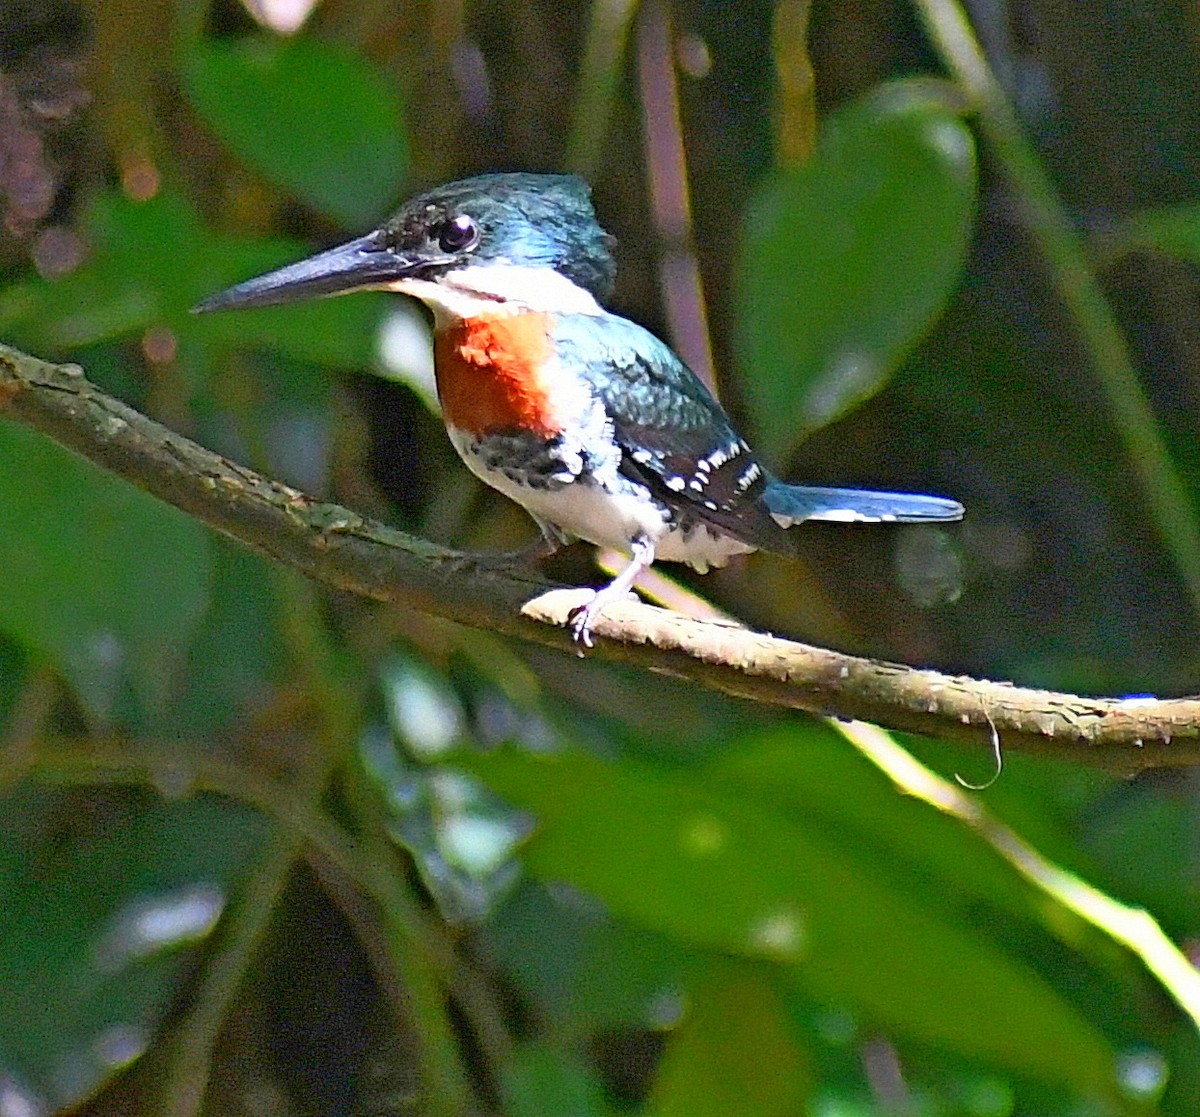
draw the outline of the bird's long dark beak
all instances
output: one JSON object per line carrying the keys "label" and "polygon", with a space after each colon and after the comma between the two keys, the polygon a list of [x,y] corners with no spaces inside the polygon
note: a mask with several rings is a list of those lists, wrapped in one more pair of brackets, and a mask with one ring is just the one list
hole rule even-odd
{"label": "bird's long dark beak", "polygon": [[279,305],[310,297],[340,294],[358,290],[384,287],[413,275],[430,261],[406,255],[386,246],[383,236],[377,231],[279,269],[236,285],[203,300],[193,308],[195,312]]}

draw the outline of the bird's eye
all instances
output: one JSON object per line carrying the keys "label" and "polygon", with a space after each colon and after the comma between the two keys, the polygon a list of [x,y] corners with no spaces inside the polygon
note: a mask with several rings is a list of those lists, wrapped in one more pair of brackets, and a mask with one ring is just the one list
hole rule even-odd
{"label": "bird's eye", "polygon": [[478,228],[474,220],[468,215],[460,214],[444,222],[438,232],[438,244],[443,252],[454,253],[469,250],[477,243],[479,236]]}

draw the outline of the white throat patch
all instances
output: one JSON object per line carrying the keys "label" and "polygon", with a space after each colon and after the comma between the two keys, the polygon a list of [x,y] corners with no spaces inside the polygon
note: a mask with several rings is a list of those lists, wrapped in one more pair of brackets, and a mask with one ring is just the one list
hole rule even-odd
{"label": "white throat patch", "polygon": [[497,263],[490,265],[474,265],[447,272],[440,280],[404,279],[384,285],[384,289],[400,292],[419,299],[432,310],[438,331],[467,318],[533,311],[549,313],[599,315],[604,312],[590,293],[553,269]]}

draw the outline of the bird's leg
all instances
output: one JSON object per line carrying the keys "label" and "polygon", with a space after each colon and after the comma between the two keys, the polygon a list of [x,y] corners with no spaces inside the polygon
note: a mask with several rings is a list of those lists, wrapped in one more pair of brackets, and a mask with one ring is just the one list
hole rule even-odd
{"label": "bird's leg", "polygon": [[631,541],[631,559],[627,566],[607,585],[595,591],[594,595],[588,603],[573,610],[568,623],[574,639],[586,647],[592,647],[591,626],[608,605],[625,597],[639,574],[653,563],[655,555],[655,544],[643,535]]}

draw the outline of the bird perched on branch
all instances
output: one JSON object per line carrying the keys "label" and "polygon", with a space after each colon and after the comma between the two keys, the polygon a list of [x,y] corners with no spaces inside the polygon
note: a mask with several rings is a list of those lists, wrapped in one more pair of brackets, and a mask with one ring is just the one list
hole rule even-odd
{"label": "bird perched on branch", "polygon": [[280,304],[311,296],[380,288],[415,297],[433,312],[437,387],[449,438],[471,472],[530,512],[550,548],[575,537],[628,554],[629,564],[570,617],[574,639],[590,647],[592,625],[606,605],[627,595],[637,575],[657,559],[687,563],[701,572],[756,549],[792,554],[786,529],[805,520],[849,522],[924,522],[960,520],[964,510],[958,502],[937,496],[790,485],[775,478],[762,466],[711,393],[666,344],[645,329],[604,309],[614,279],[613,240],[598,224],[585,183],[572,176],[510,173],[474,176],[417,196],[374,232],[214,295],[196,307],[201,311]]}

